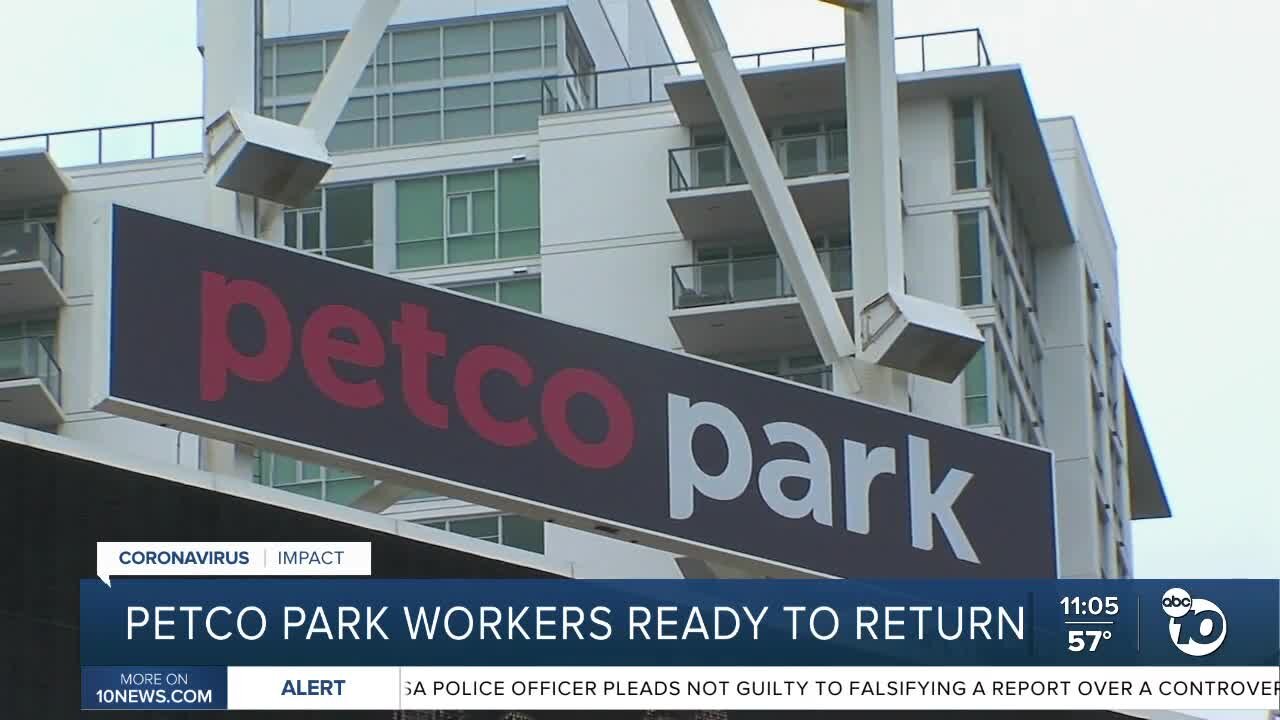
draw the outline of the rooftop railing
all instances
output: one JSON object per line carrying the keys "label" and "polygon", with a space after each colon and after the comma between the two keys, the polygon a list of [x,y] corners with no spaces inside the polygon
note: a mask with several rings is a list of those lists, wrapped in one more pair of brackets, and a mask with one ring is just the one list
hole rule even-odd
{"label": "rooftop railing", "polygon": [[0,222],[0,271],[6,265],[36,261],[43,263],[60,287],[63,282],[63,253],[56,243],[56,224],[51,221],[20,221]]}
{"label": "rooftop railing", "polygon": [[0,340],[0,382],[24,379],[40,379],[56,401],[61,404],[61,370],[43,339],[32,337],[20,337],[15,339]]}
{"label": "rooftop railing", "polygon": [[[779,257],[773,253],[757,256],[696,263],[672,267],[673,308],[677,310],[780,298],[794,296],[794,290],[784,271]],[[837,247],[818,251],[819,260],[834,292],[845,291],[852,289],[852,255],[849,247]]]}
{"label": "rooftop railing", "polygon": [[[746,178],[731,146],[726,143],[713,144],[673,149],[669,151],[670,188],[671,192],[746,184]],[[846,130],[840,129],[826,132],[788,136],[774,139],[771,144],[784,175],[788,179],[848,171],[848,139]]]}
{"label": "rooftop railing", "polygon": [[[203,152],[203,117],[188,117],[166,120],[106,126],[0,138],[0,151],[42,148],[63,168],[179,156]],[[667,101],[666,83],[670,78],[699,74],[700,70],[695,60],[549,77],[542,81],[542,112],[549,114]],[[895,54],[899,74],[990,65],[990,57],[979,29],[965,29],[896,37]],[[749,69],[844,59],[844,44],[830,44],[734,56],[739,69]]]}
{"label": "rooftop railing", "polygon": [[[686,61],[565,75],[547,78],[543,82],[543,113],[552,114],[668,101],[666,82],[672,78],[701,74],[697,61]],[[957,30],[901,36],[895,39],[896,70],[901,74],[991,65],[990,57],[980,30],[970,28]],[[830,44],[791,49],[754,53],[735,56],[736,65],[743,70],[844,59],[844,44]]]}
{"label": "rooftop railing", "polygon": [[203,120],[200,116],[167,120],[90,128],[20,136],[0,139],[0,151],[42,149],[49,153],[59,167],[75,167],[117,162],[144,160],[198,153],[202,152],[203,136]]}

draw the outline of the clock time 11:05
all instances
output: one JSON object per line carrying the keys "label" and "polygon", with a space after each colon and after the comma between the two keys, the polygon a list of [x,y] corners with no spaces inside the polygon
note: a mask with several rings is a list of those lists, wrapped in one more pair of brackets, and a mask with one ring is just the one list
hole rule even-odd
{"label": "clock time 11:05", "polygon": [[1064,614],[1069,616],[1106,615],[1114,616],[1119,613],[1118,597],[1114,596],[1091,596],[1083,598],[1076,596],[1063,597],[1060,601]]}

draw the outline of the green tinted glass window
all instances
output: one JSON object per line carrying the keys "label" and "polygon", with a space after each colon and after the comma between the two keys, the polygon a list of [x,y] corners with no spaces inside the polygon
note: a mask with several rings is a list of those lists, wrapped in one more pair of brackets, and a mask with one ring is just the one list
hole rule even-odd
{"label": "green tinted glass window", "polygon": [[331,188],[326,190],[326,243],[328,248],[337,248],[368,245],[373,243],[372,184],[347,187]]}
{"label": "green tinted glass window", "polygon": [[305,43],[279,44],[275,46],[276,62],[275,72],[280,75],[318,71],[322,71],[325,66],[325,58],[322,43],[317,41]]}
{"label": "green tinted glass window", "polygon": [[542,41],[541,17],[498,21],[493,24],[493,41],[495,50],[509,50],[540,46]]}
{"label": "green tinted glass window", "polygon": [[955,185],[957,189],[971,189],[977,187],[978,182],[977,163],[977,127],[975,115],[974,103],[972,99],[959,99],[952,102],[953,145],[955,168]]}
{"label": "green tinted glass window", "polygon": [[499,529],[499,517],[495,516],[490,517],[457,519],[449,521],[449,527],[450,531],[470,537],[481,539],[493,542],[498,542],[500,536]]}
{"label": "green tinted glass window", "polygon": [[444,178],[438,177],[397,181],[397,238],[398,242],[444,237],[444,218],[443,214],[444,190]]}
{"label": "green tinted glass window", "polygon": [[499,286],[499,302],[534,312],[541,312],[541,283],[540,278],[528,278],[524,279],[503,281]]}
{"label": "green tinted glass window", "polygon": [[451,194],[494,189],[494,179],[492,171],[470,173],[452,174],[448,176],[448,192]]}
{"label": "green tinted glass window", "polygon": [[396,62],[440,58],[440,32],[438,28],[410,31],[402,31],[394,33],[392,39],[393,46],[392,59]]}
{"label": "green tinted glass window", "polygon": [[452,237],[448,240],[447,257],[447,263],[459,263],[493,259],[495,255],[495,238],[493,234],[474,234]]}
{"label": "green tinted glass window", "polygon": [[524,167],[501,169],[498,174],[501,200],[499,216],[501,229],[518,229],[536,227],[540,224],[539,166],[522,166]]}
{"label": "green tinted glass window", "polygon": [[484,53],[490,52],[490,24],[486,23],[452,26],[444,28],[444,50],[446,56],[453,56]]}
{"label": "green tinted glass window", "polygon": [[984,347],[974,356],[966,368],[963,375],[965,399],[965,418],[966,424],[971,426],[988,424],[990,420],[986,357],[988,350]]}
{"label": "green tinted glass window", "polygon": [[509,515],[502,518],[502,544],[540,554],[545,553],[545,524],[540,521],[513,515]]}
{"label": "green tinted glass window", "polygon": [[965,306],[978,305],[984,303],[984,285],[981,256],[981,237],[979,219],[979,213],[958,213],[957,222],[959,269],[961,304]]}
{"label": "green tinted glass window", "polygon": [[497,301],[497,283],[485,283],[452,288],[461,293],[480,298],[492,301]]}

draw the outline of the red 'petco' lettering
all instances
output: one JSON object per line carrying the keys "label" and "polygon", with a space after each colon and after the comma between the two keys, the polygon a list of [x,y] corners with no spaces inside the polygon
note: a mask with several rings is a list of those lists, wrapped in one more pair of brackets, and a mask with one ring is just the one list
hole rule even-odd
{"label": "red 'petco' lettering", "polygon": [[[252,280],[231,279],[212,271],[201,273],[200,398],[207,402],[218,402],[227,395],[232,379],[252,383],[270,384],[280,378],[295,359],[295,348],[313,388],[335,403],[353,409],[376,408],[388,400],[377,373],[386,363],[389,348],[378,323],[359,309],[342,305],[323,305],[304,318],[295,343],[295,329],[284,303],[269,286]],[[622,391],[600,372],[581,368],[563,368],[552,373],[539,391],[540,424],[551,445],[564,457],[584,468],[607,471],[625,461],[635,442],[635,424],[632,408]],[[481,386],[487,375],[502,374],[526,391],[531,389],[535,373],[528,360],[514,349],[498,345],[482,345],[459,351],[452,382],[458,413],[471,431],[499,448],[523,447],[539,441],[539,431],[529,417],[501,419],[494,416],[482,397]],[[404,302],[399,317],[384,324],[399,357],[401,401],[426,428],[449,429],[451,409],[436,398],[428,381],[431,362],[450,359],[448,336],[430,326],[430,308]],[[568,421],[568,403],[579,394],[596,400],[608,421],[604,439],[592,442],[581,437]],[[264,345],[255,352],[242,351],[233,343],[229,329],[233,309],[242,306],[254,312],[264,328]],[[338,365],[369,371],[369,378],[357,381],[345,380],[334,368]],[[334,335],[341,330],[355,339],[347,340]]]}

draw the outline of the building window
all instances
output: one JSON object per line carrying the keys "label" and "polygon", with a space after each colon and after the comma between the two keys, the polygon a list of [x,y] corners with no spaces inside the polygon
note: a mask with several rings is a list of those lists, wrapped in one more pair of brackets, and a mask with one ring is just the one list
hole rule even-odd
{"label": "building window", "polygon": [[[386,31],[327,141],[332,152],[530,131],[535,130],[542,105],[542,77],[562,70],[558,15],[536,15],[433,27],[407,27]],[[296,125],[343,40],[342,35],[300,42],[274,41],[263,46],[262,113]],[[569,58],[589,57],[576,32],[569,32]]]}
{"label": "building window", "polygon": [[437,176],[397,181],[397,240],[396,267],[402,269],[537,255],[540,250],[539,170],[536,165]]}
{"label": "building window", "polygon": [[967,365],[963,375],[965,415],[965,423],[969,426],[989,425],[991,419],[988,364],[987,362],[988,346],[983,346]]}
{"label": "building window", "polygon": [[981,305],[987,303],[983,269],[980,212],[966,212],[957,214],[957,223],[961,306]]}
{"label": "building window", "polygon": [[534,312],[541,312],[541,281],[539,277],[501,280],[453,286],[447,286],[458,292]]}
{"label": "building window", "polygon": [[284,212],[285,245],[369,268],[373,268],[373,230],[372,185],[360,185],[322,188],[310,194],[301,207]]}
{"label": "building window", "polygon": [[545,523],[515,515],[492,515],[488,516],[457,518],[435,521],[421,520],[419,524],[540,554],[545,553]]}
{"label": "building window", "polygon": [[254,479],[257,483],[302,495],[343,505],[349,505],[375,485],[374,481],[349,471],[317,465],[267,451],[260,451],[257,455]]}
{"label": "building window", "polygon": [[977,126],[974,100],[970,98],[952,100],[951,108],[952,114],[955,186],[957,190],[975,189],[978,185],[978,157]]}
{"label": "building window", "polygon": [[832,386],[832,374],[831,369],[816,352],[807,352],[764,357],[754,356],[723,356],[714,359],[743,368],[783,378],[803,384],[830,390]]}

